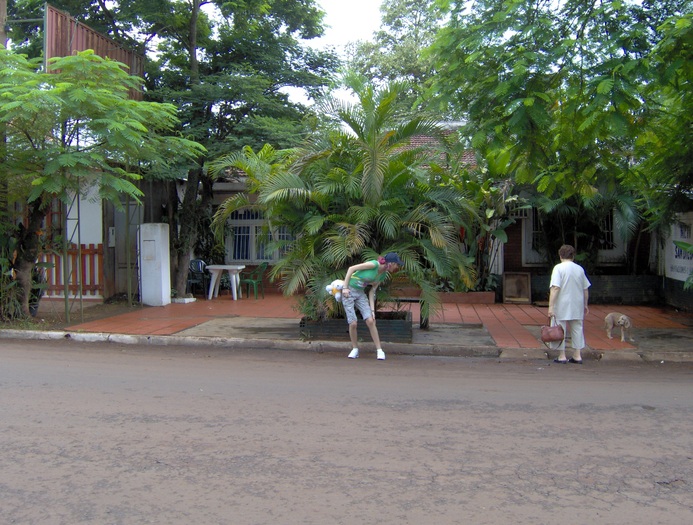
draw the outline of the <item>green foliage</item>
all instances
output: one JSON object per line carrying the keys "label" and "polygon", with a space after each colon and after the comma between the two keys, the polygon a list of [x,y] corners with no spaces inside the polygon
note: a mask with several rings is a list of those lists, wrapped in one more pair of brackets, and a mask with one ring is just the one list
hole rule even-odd
{"label": "green foliage", "polygon": [[121,196],[137,200],[142,194],[135,184],[149,168],[165,169],[170,163],[192,161],[205,150],[197,143],[171,135],[178,122],[173,105],[134,101],[128,98],[129,90],[139,87],[140,79],[127,74],[119,63],[96,56],[91,50],[51,60],[48,73],[38,69],[39,62],[0,48],[0,121],[3,125],[6,139],[3,157],[2,183],[7,189],[10,202],[21,203],[27,218],[27,228],[11,233],[17,237],[15,266],[22,289],[24,309],[28,311],[31,273],[39,254],[41,222],[55,199],[67,204],[76,193],[85,194],[94,187],[100,197],[122,208]]}
{"label": "green foliage", "polygon": [[495,290],[499,282],[492,272],[500,252],[500,246],[508,241],[505,229],[515,222],[509,215],[510,211],[519,207],[517,196],[512,194],[513,183],[508,180],[495,180],[491,178],[475,177],[470,173],[461,185],[467,194],[471,196],[474,208],[478,210],[478,220],[472,223],[475,227],[466,232],[465,241],[468,247],[467,255],[474,260],[474,266],[477,270],[476,281],[470,289],[477,291],[484,291]]}
{"label": "green foliage", "polygon": [[[689,0],[646,1],[616,0],[595,3],[590,0],[568,0],[561,2],[517,0],[506,2],[444,0],[438,3],[450,16],[431,47],[438,73],[429,94],[467,122],[464,131],[492,174],[507,177],[538,206],[553,213],[546,222],[560,227],[560,238],[582,243],[580,248],[591,252],[599,238],[599,225],[614,204],[623,240],[633,236],[642,217],[669,226],[676,199],[680,208],[690,185],[691,148],[690,61],[690,13]],[[586,218],[597,230],[584,227]]]}
{"label": "green foliage", "polygon": [[423,107],[422,97],[427,86],[429,86],[435,74],[432,57],[426,52],[426,48],[432,43],[440,23],[440,14],[436,8],[434,0],[383,0],[381,7],[381,28],[374,34],[373,41],[361,41],[351,44],[348,53],[347,70],[368,79],[374,85],[383,86],[393,82],[406,82],[407,89],[403,95],[405,104],[409,107]]}
{"label": "green foliage", "polygon": [[[0,234],[0,321],[13,321],[27,319],[28,317],[22,306],[22,290],[16,277],[16,270],[14,264],[17,243],[17,239],[5,234]],[[32,272],[32,282],[29,303],[31,315],[35,315],[40,300],[48,286],[45,277],[45,268],[53,266],[48,263],[38,263]]]}
{"label": "green foliage", "polygon": [[342,123],[342,128],[317,134],[302,148],[278,152],[266,146],[256,154],[249,147],[241,153],[213,163],[211,170],[218,173],[226,169],[242,169],[249,178],[249,191],[257,196],[253,202],[246,196],[236,196],[223,203],[213,221],[219,236],[230,213],[238,209],[257,209],[263,211],[268,227],[285,226],[296,239],[282,248],[285,254],[273,268],[271,275],[280,279],[280,285],[286,294],[303,293],[316,314],[324,308],[314,303],[326,301],[325,285],[338,278],[343,278],[348,266],[372,259],[389,251],[396,251],[404,262],[407,276],[420,287],[425,304],[434,305],[438,302],[433,276],[467,275],[473,272],[460,249],[458,229],[468,217],[465,213],[466,197],[462,192],[439,184],[431,171],[438,154],[431,148],[411,148],[411,138],[422,135],[444,139],[440,129],[423,114],[409,115],[403,112],[399,103],[400,86],[396,84],[380,90],[368,86],[358,93],[360,104],[355,106],[333,100],[325,106],[334,119]]}
{"label": "green foliage", "polygon": [[146,103],[128,100],[128,90],[139,87],[139,79],[126,74],[118,63],[101,58],[88,51],[50,61],[51,74],[37,70],[38,63],[2,49],[0,59],[3,69],[0,73],[0,122],[4,123],[8,144],[4,163],[10,189],[15,198],[30,202],[54,196],[67,203],[71,195],[92,186],[98,187],[101,197],[120,205],[121,194],[138,200],[141,194],[134,182],[141,178],[140,173],[128,170],[128,166],[167,165],[177,159],[191,159],[204,150],[193,142],[165,134],[176,125],[175,108],[169,104]]}
{"label": "green foliage", "polygon": [[16,240],[7,235],[0,234],[0,320],[7,321],[23,317],[18,284],[14,277],[12,262],[16,244]]}
{"label": "green foliage", "polygon": [[654,101],[650,114],[650,125],[639,135],[636,145],[638,156],[644,160],[636,169],[631,184],[639,196],[642,209],[653,230],[665,231],[676,219],[676,213],[690,210],[693,204],[693,93],[693,15],[689,13],[683,16],[670,18],[660,26],[662,37],[650,55],[651,64],[655,77],[646,92]]}
{"label": "green foliage", "polygon": [[296,304],[293,309],[298,312],[304,317],[309,320],[320,321],[331,318],[337,318],[337,315],[330,315],[329,307],[331,303],[336,305],[336,301],[331,301],[318,291],[312,291],[312,289],[304,295],[299,296]]}
{"label": "green foliage", "polygon": [[213,158],[249,145],[256,149],[268,142],[279,148],[292,147],[305,136],[306,129],[302,122],[309,109],[301,104],[291,103],[285,89],[292,88],[305,91],[310,97],[318,97],[324,94],[339,63],[333,52],[315,50],[305,44],[304,39],[311,39],[322,34],[322,14],[313,1],[294,0],[279,2],[256,0],[245,2],[207,2],[208,13],[197,8],[197,32],[194,36],[190,30],[192,12],[188,1],[166,0],[164,4],[175,14],[173,21],[164,9],[150,30],[159,40],[156,58],[148,64],[147,89],[152,100],[173,101],[178,105],[181,119],[191,137],[206,146]]}
{"label": "green foliage", "polygon": [[513,181],[495,172],[492,164],[487,168],[471,165],[467,156],[465,144],[459,142],[456,134],[451,134],[446,141],[446,165],[433,164],[432,167],[441,186],[452,188],[466,196],[461,212],[465,218],[461,232],[465,256],[470,266],[474,268],[474,273],[451,279],[441,280],[439,286],[448,291],[493,291],[499,283],[492,271],[501,252],[501,246],[509,241],[505,230],[515,221],[510,216],[511,211],[527,206],[526,201],[515,194]]}
{"label": "green foliage", "polygon": [[[151,101],[175,104],[179,127],[188,139],[203,145],[212,159],[249,145],[257,149],[267,142],[278,148],[292,147],[302,141],[315,118],[307,105],[292,102],[288,93],[299,91],[311,98],[321,97],[326,91],[339,64],[335,52],[312,49],[305,42],[323,34],[323,14],[314,0],[250,0],[239,2],[216,0],[113,0],[53,0],[51,4],[69,13],[92,28],[145,55],[145,97]],[[212,207],[212,181],[201,168],[206,158],[196,163],[178,159],[170,165],[150,163],[147,175],[159,179],[186,179],[185,196],[179,200],[173,192],[167,193],[170,202],[166,202],[172,233],[172,249],[176,257],[173,268],[186,268],[190,252],[200,250],[199,254],[212,252],[211,239],[204,239]],[[10,37],[15,45],[37,57],[42,47],[38,41],[40,26],[27,23],[12,25]],[[11,19],[30,19],[40,17],[43,3],[26,0],[11,6]],[[184,285],[185,275],[180,272],[173,277],[178,289]],[[156,208],[150,212],[156,221],[161,212]],[[176,160],[174,149],[167,153]]]}

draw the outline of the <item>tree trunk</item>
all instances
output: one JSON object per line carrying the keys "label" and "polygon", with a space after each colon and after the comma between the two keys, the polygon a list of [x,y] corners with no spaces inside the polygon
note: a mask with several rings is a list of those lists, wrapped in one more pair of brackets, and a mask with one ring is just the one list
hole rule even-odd
{"label": "tree trunk", "polygon": [[28,317],[31,315],[29,307],[32,285],[32,276],[39,254],[39,233],[43,221],[46,215],[42,205],[39,201],[35,201],[28,205],[28,228],[20,227],[16,249],[17,253],[15,261],[15,268],[19,285],[21,291],[20,295],[21,307],[23,314]]}
{"label": "tree trunk", "polygon": [[179,218],[178,214],[179,204],[177,189],[177,183],[174,179],[166,183],[167,194],[166,215],[169,226],[169,245],[171,265],[171,281],[173,288],[177,290],[176,285],[178,270],[178,260],[177,256],[179,243],[178,230]]}
{"label": "tree trunk", "polygon": [[197,235],[197,223],[198,205],[197,201],[200,175],[202,168],[199,166],[194,169],[189,171],[182,205],[180,211],[179,218],[180,222],[179,227],[179,232],[176,250],[176,264],[177,270],[175,280],[175,288],[179,294],[184,295],[187,281],[187,270],[189,265],[192,248],[195,239]]}
{"label": "tree trunk", "polygon": [[[205,159],[199,159],[200,164],[194,169],[189,171],[183,201],[179,215],[179,232],[176,247],[174,264],[177,270],[175,274],[175,288],[179,294],[184,295],[186,290],[188,270],[191,255],[195,241],[199,232],[197,230],[201,211],[201,207],[198,203],[199,186],[202,174],[202,165]],[[197,25],[202,2],[198,0],[192,0],[191,5],[188,45],[188,53],[190,72],[190,81],[192,85],[200,85],[199,66],[197,58]]]}
{"label": "tree trunk", "polygon": [[[178,215],[177,235],[172,254],[172,264],[175,269],[173,281],[177,292],[181,295],[185,295],[189,264],[198,235],[202,233],[198,229],[206,209],[211,204],[212,196],[211,180],[204,177],[202,167],[206,159],[200,158],[196,167],[188,172],[183,200]],[[205,3],[200,0],[193,0],[190,4],[191,9],[187,43],[190,75],[190,85],[195,86],[200,84],[199,71],[199,65],[197,57],[197,28],[201,7]],[[193,103],[193,115],[204,119],[206,111],[204,103]],[[203,185],[200,193],[200,184]],[[171,194],[175,194],[174,188]]]}

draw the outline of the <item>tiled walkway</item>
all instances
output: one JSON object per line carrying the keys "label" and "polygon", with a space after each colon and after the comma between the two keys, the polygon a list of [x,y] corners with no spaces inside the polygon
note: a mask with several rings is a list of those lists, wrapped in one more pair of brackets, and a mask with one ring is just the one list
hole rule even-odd
{"label": "tiled walkway", "polygon": [[[245,317],[300,319],[301,315],[294,307],[297,299],[284,297],[278,294],[267,294],[265,299],[244,298],[234,302],[230,296],[224,295],[210,301],[200,297],[196,302],[187,304],[172,304],[162,307],[144,307],[128,313],[101,320],[71,326],[69,330],[76,331],[141,335],[172,335],[215,318],[240,316]],[[436,323],[483,324],[499,348],[544,348],[537,338],[540,325],[546,324],[546,308],[532,305],[500,304],[444,304],[442,311],[430,320],[433,327]],[[681,329],[691,326],[690,322],[682,323],[691,319],[691,314],[678,314],[674,311],[654,307],[593,305],[585,322],[586,345],[596,350],[623,349],[634,349],[633,344],[621,342],[616,330],[612,340],[607,339],[604,327],[604,317],[608,312],[617,311],[629,315],[637,328],[658,328]],[[415,303],[406,305],[412,312],[413,319],[419,320],[419,305]]]}
{"label": "tiled walkway", "polygon": [[[471,322],[482,323],[500,348],[533,348],[544,347],[538,339],[538,328],[548,322],[547,308],[533,305],[500,304],[484,305],[468,305],[446,304],[444,311],[439,318],[439,322],[453,323],[462,322]],[[672,318],[673,312],[665,309],[642,306],[626,306],[592,305],[584,324],[585,338],[588,346],[597,350],[622,349],[631,349],[635,348],[632,344],[620,341],[620,332],[614,330],[614,339],[608,340],[604,326],[604,317],[614,310],[631,317],[635,326],[639,328],[686,328],[686,326]]]}

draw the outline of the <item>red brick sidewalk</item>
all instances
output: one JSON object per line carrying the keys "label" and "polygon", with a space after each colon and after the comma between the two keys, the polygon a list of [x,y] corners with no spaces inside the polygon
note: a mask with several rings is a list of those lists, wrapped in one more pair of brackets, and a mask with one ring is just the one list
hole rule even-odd
{"label": "red brick sidewalk", "polygon": [[[139,335],[172,335],[215,318],[235,316],[246,317],[300,319],[301,315],[294,307],[297,299],[275,294],[267,294],[265,299],[244,298],[234,302],[230,296],[224,295],[210,301],[199,297],[196,302],[187,304],[172,304],[162,307],[144,307],[136,311],[97,321],[74,325],[68,329],[74,331]],[[430,319],[433,327],[436,323],[457,324],[483,324],[499,348],[543,348],[543,344],[537,338],[538,328],[547,322],[547,308],[531,305],[501,304],[457,304],[445,303],[441,312]],[[604,325],[604,316],[613,310],[629,315],[638,329],[651,328],[686,329],[693,324],[683,322],[691,319],[692,314],[680,314],[672,310],[657,307],[593,305],[585,322],[586,344],[594,350],[623,350],[637,348],[629,343],[622,343],[616,331],[612,340],[607,339]],[[406,304],[411,311],[414,319],[419,319],[419,304]]]}

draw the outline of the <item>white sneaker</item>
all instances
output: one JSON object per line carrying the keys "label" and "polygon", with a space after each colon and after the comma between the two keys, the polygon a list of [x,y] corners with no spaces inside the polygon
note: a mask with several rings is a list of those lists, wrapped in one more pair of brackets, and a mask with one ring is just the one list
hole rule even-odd
{"label": "white sneaker", "polygon": [[353,359],[358,358],[359,356],[359,350],[356,348],[349,353],[348,358]]}
{"label": "white sneaker", "polygon": [[381,349],[377,349],[377,360],[385,360],[386,358],[386,356],[383,350]]}

